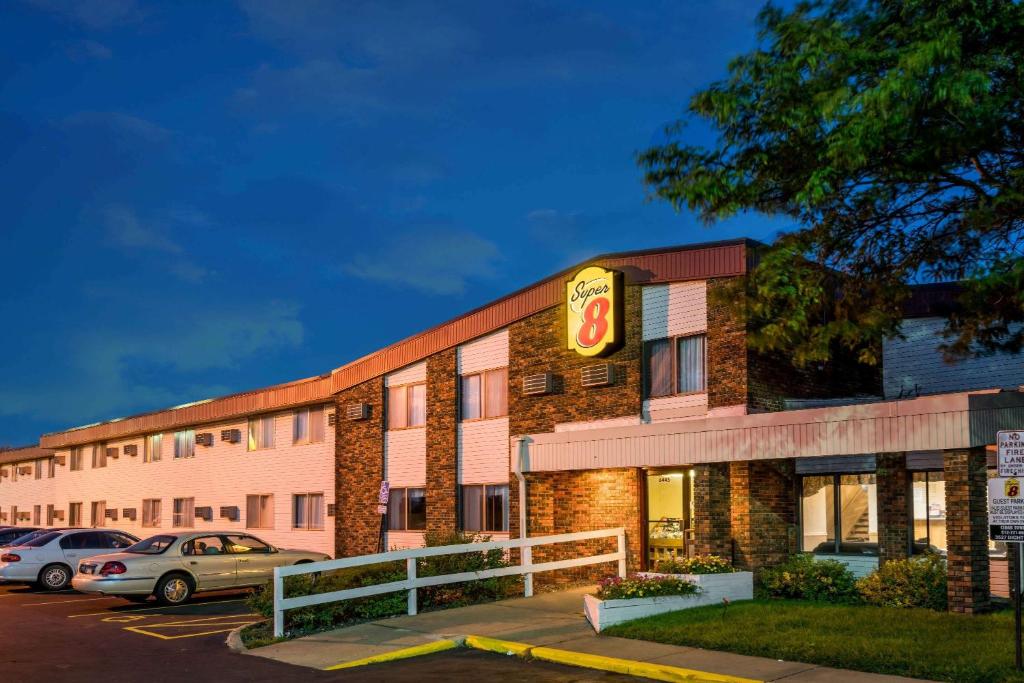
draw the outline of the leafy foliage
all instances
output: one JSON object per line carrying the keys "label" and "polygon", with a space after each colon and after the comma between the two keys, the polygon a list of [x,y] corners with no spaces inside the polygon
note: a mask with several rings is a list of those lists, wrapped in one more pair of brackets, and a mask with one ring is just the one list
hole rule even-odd
{"label": "leafy foliage", "polygon": [[600,583],[596,595],[600,600],[629,599],[649,597],[693,595],[701,591],[696,584],[674,577],[640,577],[636,576],[625,578],[616,576],[604,580]]}
{"label": "leafy foliage", "polygon": [[859,599],[855,577],[845,565],[835,560],[817,560],[809,554],[796,554],[782,564],[763,570],[760,579],[762,591],[772,597],[840,602],[854,602]]}
{"label": "leafy foliage", "polygon": [[662,561],[656,564],[655,571],[670,574],[708,574],[731,573],[736,571],[727,559],[714,555],[700,555],[691,557]]}
{"label": "leafy foliage", "polygon": [[[421,609],[462,606],[492,601],[522,594],[522,580],[521,576],[507,576],[423,588],[418,591]],[[510,565],[501,549],[495,549],[476,553],[468,553],[425,558],[419,561],[417,569],[418,576],[434,576],[499,568]],[[478,536],[458,531],[445,532],[428,532],[424,537],[428,547],[460,544],[491,540],[486,536]]]}
{"label": "leafy foliage", "polygon": [[[800,365],[827,360],[838,348],[854,352],[865,363],[878,363],[880,338],[898,334],[902,305],[911,293],[907,282],[964,279],[965,289],[958,306],[948,314],[946,353],[950,358],[998,350],[1019,351],[1024,343],[1024,318],[1024,117],[1024,4],[1002,0],[808,0],[786,11],[769,4],[758,15],[759,47],[729,63],[728,77],[696,93],[688,103],[688,118],[671,127],[666,143],[641,153],[638,159],[652,193],[677,207],[694,209],[707,223],[750,210],[792,219],[801,227],[783,235],[761,255],[743,297],[731,297],[749,314],[754,350],[786,352]],[[710,125],[719,135],[711,149],[686,143],[685,124],[694,118]]]}
{"label": "leafy foliage", "polygon": [[905,608],[920,607],[942,611],[947,609],[947,573],[945,561],[937,554],[928,553],[913,558],[901,560],[891,560],[883,564],[875,571],[857,582],[857,588],[863,598],[867,603],[880,606]]}

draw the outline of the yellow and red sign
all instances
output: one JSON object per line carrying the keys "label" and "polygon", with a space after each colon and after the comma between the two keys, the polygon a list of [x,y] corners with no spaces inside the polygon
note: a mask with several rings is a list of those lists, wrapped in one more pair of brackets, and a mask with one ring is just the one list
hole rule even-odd
{"label": "yellow and red sign", "polygon": [[621,347],[623,340],[623,273],[592,266],[580,271],[566,286],[567,330],[567,347],[584,356],[593,357],[609,354]]}

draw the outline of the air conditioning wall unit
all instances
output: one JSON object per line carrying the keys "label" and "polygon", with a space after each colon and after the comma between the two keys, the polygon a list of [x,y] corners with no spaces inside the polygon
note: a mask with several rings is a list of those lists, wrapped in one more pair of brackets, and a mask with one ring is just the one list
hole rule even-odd
{"label": "air conditioning wall unit", "polygon": [[65,518],[65,514],[63,510],[54,509],[53,514],[53,519],[59,521],[63,521]]}
{"label": "air conditioning wall unit", "polygon": [[136,457],[138,453],[138,446],[135,444],[128,444],[123,447],[123,451],[126,456]]}
{"label": "air conditioning wall unit", "polygon": [[113,521],[117,521],[119,518],[118,513],[118,509],[114,508],[105,510],[105,517]]}
{"label": "air conditioning wall unit", "polygon": [[334,517],[336,513],[336,505],[333,503],[329,503],[327,506],[327,513],[326,513],[328,517]]}
{"label": "air conditioning wall unit", "polygon": [[207,447],[212,447],[214,442],[214,438],[213,434],[209,432],[201,433],[195,435],[195,441],[197,445],[201,445]]}
{"label": "air conditioning wall unit", "polygon": [[105,452],[106,458],[111,459],[115,459],[115,460],[119,458],[119,449],[116,447],[106,447]]}
{"label": "air conditioning wall unit", "polygon": [[523,395],[531,396],[544,395],[552,392],[554,383],[554,378],[552,372],[542,373],[523,376]]}
{"label": "air conditioning wall unit", "polygon": [[371,406],[367,403],[357,403],[353,404],[345,405],[345,419],[349,421],[367,420],[370,416]]}
{"label": "air conditioning wall unit", "polygon": [[54,461],[56,465],[64,466],[66,463],[66,455],[58,455],[54,457]]}
{"label": "air conditioning wall unit", "polygon": [[241,429],[225,429],[221,431],[221,441],[231,443],[240,443],[241,439]]}
{"label": "air conditioning wall unit", "polygon": [[23,476],[32,474],[32,466],[24,466],[18,468],[18,473]]}
{"label": "air conditioning wall unit", "polygon": [[230,521],[239,521],[239,506],[221,506],[219,509],[219,517],[223,519],[227,519]]}
{"label": "air conditioning wall unit", "polygon": [[600,387],[614,384],[615,366],[609,363],[603,363],[596,365],[588,366],[581,369],[581,383],[583,387]]}
{"label": "air conditioning wall unit", "polygon": [[213,515],[212,511],[212,507],[208,506],[204,506],[202,507],[196,507],[194,510],[195,517],[202,519],[205,521],[212,521]]}
{"label": "air conditioning wall unit", "polygon": [[1,470],[0,471],[0,478],[5,478],[9,476],[8,470],[7,469],[3,469]]}
{"label": "air conditioning wall unit", "polygon": [[327,414],[327,418],[328,426],[332,426],[332,427],[336,425],[336,412],[331,412]]}
{"label": "air conditioning wall unit", "polygon": [[126,519],[133,521],[135,521],[137,517],[137,513],[136,508],[122,508],[122,516]]}

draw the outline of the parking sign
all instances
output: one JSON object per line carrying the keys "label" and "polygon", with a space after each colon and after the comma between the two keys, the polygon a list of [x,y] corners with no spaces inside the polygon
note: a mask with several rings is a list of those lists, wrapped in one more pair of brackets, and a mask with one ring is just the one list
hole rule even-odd
{"label": "parking sign", "polygon": [[1017,477],[1024,476],[1024,431],[1011,430],[997,431],[997,464],[999,477]]}

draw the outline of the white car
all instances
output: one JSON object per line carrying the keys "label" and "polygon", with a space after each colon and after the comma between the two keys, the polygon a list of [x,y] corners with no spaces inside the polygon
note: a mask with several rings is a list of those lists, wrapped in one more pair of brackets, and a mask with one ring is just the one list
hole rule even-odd
{"label": "white car", "polygon": [[94,556],[129,547],[138,541],[137,537],[118,530],[96,529],[65,529],[46,532],[16,546],[4,548],[0,558],[0,581],[31,583],[48,590],[62,590],[68,586],[80,561]]}
{"label": "white car", "polygon": [[73,587],[80,592],[116,596],[135,601],[143,601],[153,594],[161,604],[174,605],[185,603],[195,592],[257,586],[271,581],[274,567],[330,560],[330,556],[321,552],[283,549],[276,548],[247,533],[220,531],[191,531],[160,534],[144,540],[120,552],[93,557],[80,563],[72,582]]}

